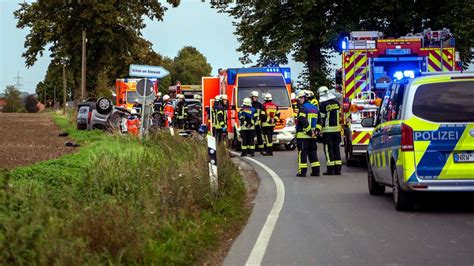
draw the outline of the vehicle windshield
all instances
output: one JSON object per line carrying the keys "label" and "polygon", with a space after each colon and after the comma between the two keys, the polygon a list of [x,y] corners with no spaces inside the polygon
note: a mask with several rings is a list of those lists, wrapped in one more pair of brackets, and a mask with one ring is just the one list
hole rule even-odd
{"label": "vehicle windshield", "polygon": [[424,119],[435,122],[474,122],[474,106],[471,101],[474,97],[474,81],[464,81],[462,82],[452,82],[429,84],[419,86],[415,94],[413,102],[413,114]]}
{"label": "vehicle windshield", "polygon": [[126,102],[130,104],[133,104],[136,99],[139,99],[139,95],[135,92],[137,91],[127,91],[127,95]]}
{"label": "vehicle windshield", "polygon": [[259,95],[258,101],[262,103],[264,102],[264,98],[265,94],[270,93],[272,96],[272,102],[281,107],[289,107],[290,103],[288,93],[286,87],[251,87],[247,88],[238,88],[238,106],[241,106],[244,98],[249,97],[252,91],[257,91]]}

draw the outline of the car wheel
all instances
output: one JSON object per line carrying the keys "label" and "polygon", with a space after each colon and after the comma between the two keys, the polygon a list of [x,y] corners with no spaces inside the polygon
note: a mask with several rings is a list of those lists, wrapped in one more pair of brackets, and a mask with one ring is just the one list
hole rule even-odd
{"label": "car wheel", "polygon": [[373,172],[372,167],[370,164],[370,162],[368,162],[368,184],[369,194],[375,196],[383,195],[385,192],[385,186],[379,183],[375,180]]}
{"label": "car wheel", "polygon": [[98,113],[99,113],[103,115],[109,114],[113,107],[112,101],[110,99],[102,97],[97,100],[96,108]]}
{"label": "car wheel", "polygon": [[398,172],[396,168],[394,168],[392,172],[393,186],[392,186],[394,205],[395,203],[395,209],[398,211],[407,211],[411,209],[412,207],[411,197],[410,193],[405,191],[400,187],[399,180]]}

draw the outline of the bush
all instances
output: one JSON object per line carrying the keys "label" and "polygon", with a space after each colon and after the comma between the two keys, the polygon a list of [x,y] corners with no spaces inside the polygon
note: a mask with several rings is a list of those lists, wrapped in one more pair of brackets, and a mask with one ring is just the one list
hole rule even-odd
{"label": "bush", "polygon": [[241,177],[224,151],[220,157],[219,190],[215,194],[210,188],[207,166],[207,147],[200,140],[188,140],[163,134],[155,135],[140,143],[135,139],[105,135],[97,131],[76,131],[64,116],[55,119],[72,137],[83,145],[78,153],[0,174],[0,254],[0,264],[167,264],[191,264],[201,259],[205,251],[216,245],[220,236],[230,228],[243,221],[247,214],[244,208],[245,190]]}
{"label": "bush", "polygon": [[38,112],[37,104],[38,102],[35,97],[34,95],[29,95],[25,98],[24,102],[25,104],[25,108],[28,113],[34,113]]}

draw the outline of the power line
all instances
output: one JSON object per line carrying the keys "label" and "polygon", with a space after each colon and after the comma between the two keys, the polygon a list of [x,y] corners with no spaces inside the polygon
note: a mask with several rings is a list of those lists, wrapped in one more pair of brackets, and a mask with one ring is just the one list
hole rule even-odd
{"label": "power line", "polygon": [[24,78],[19,75],[19,71],[18,69],[18,73],[16,77],[15,78],[16,82],[15,87],[19,90],[21,90],[21,88],[23,85],[20,81],[24,79]]}

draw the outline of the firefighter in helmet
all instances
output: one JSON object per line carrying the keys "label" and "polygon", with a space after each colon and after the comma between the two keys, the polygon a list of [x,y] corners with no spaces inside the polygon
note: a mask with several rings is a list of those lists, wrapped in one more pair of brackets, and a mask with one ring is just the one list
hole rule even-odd
{"label": "firefighter in helmet", "polygon": [[340,151],[341,135],[341,129],[339,119],[340,109],[340,105],[336,98],[329,90],[326,86],[321,86],[318,90],[320,98],[320,115],[318,124],[322,127],[322,136],[326,160],[327,171],[323,175],[341,175],[342,164]]}
{"label": "firefighter in helmet", "polygon": [[213,111],[213,123],[214,135],[217,141],[219,142],[223,140],[223,136],[227,131],[227,102],[228,100],[227,95],[219,95],[215,97],[215,99]]}
{"label": "firefighter in helmet", "polygon": [[185,96],[182,94],[178,94],[178,97],[175,109],[175,114],[176,124],[177,128],[182,129],[184,130],[187,119],[188,112],[188,108],[185,101]]}
{"label": "firefighter in helmet", "polygon": [[300,104],[300,108],[298,112],[298,122],[296,126],[296,133],[298,153],[298,171],[297,176],[305,178],[308,166],[306,162],[308,157],[311,165],[311,176],[320,176],[320,164],[317,155],[317,144],[316,139],[321,128],[318,124],[318,114],[319,112],[318,107],[310,103],[308,99],[308,95],[306,91],[300,91],[298,94],[298,99]]}
{"label": "firefighter in helmet", "polygon": [[241,145],[242,152],[241,156],[254,156],[255,146],[254,137],[255,139],[255,126],[257,122],[258,116],[256,109],[252,107],[252,100],[249,98],[244,98],[243,103],[238,116],[240,124],[240,134],[242,142]]}
{"label": "firefighter in helmet", "polygon": [[164,117],[165,121],[165,126],[168,127],[172,126],[172,122],[174,117],[174,107],[172,103],[171,104],[171,99],[169,95],[164,95],[163,98],[164,103],[163,110]]}
{"label": "firefighter in helmet", "polygon": [[257,140],[257,147],[263,154],[264,147],[261,124],[260,115],[262,108],[263,110],[263,105],[262,103],[258,101],[259,95],[260,94],[256,91],[252,91],[250,97],[251,95],[252,107],[256,110],[257,114],[257,121],[255,127],[255,132]]}
{"label": "firefighter in helmet", "polygon": [[272,102],[272,94],[267,93],[264,98],[263,110],[262,110],[260,115],[262,126],[262,130],[263,136],[265,140],[265,152],[262,154],[265,156],[269,156],[273,155],[273,132],[277,122],[280,118],[279,106]]}

